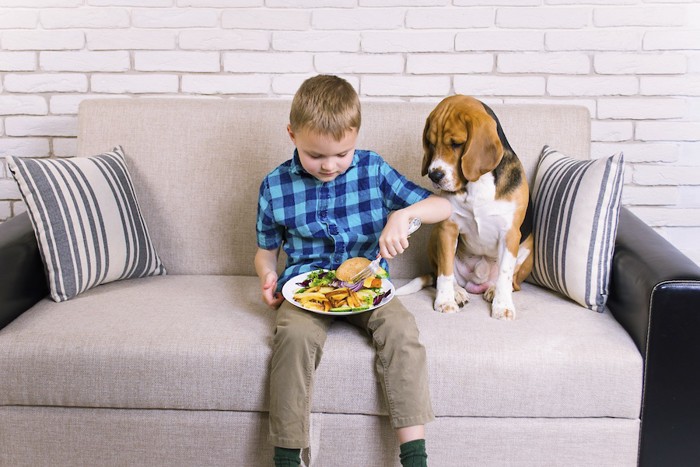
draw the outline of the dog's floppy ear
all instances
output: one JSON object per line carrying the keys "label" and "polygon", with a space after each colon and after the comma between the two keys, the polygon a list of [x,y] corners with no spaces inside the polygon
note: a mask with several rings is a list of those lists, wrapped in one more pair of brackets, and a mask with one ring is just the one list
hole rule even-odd
{"label": "dog's floppy ear", "polygon": [[467,139],[461,161],[461,169],[464,177],[471,182],[478,180],[480,176],[495,169],[500,162],[504,149],[497,132],[497,122],[485,112],[478,112],[471,110],[463,115],[467,132]]}
{"label": "dog's floppy ear", "polygon": [[430,115],[426,120],[425,124],[422,138],[422,142],[424,153],[422,164],[421,175],[423,176],[427,175],[429,166],[432,160],[433,155],[433,151],[430,146],[430,143],[428,139],[428,134],[430,127],[431,117],[430,119]]}

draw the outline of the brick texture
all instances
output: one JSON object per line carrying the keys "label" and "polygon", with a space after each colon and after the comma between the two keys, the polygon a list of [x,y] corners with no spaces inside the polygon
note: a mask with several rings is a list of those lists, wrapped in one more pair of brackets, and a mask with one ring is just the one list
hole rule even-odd
{"label": "brick texture", "polygon": [[[76,116],[79,103],[86,98],[136,98],[156,96],[181,96],[229,99],[239,97],[290,98],[304,79],[318,73],[337,73],[350,81],[364,100],[434,100],[455,93],[472,94],[491,103],[555,103],[585,105],[592,115],[592,156],[598,158],[623,150],[627,163],[623,203],[700,264],[700,251],[696,240],[700,227],[700,4],[692,1],[643,0],[247,0],[0,0],[0,156],[69,157],[75,153]],[[0,158],[0,222],[26,210],[4,161]]]}

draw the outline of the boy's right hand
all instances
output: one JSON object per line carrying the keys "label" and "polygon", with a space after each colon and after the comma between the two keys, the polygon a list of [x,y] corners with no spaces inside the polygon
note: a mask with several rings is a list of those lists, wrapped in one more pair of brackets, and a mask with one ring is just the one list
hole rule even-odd
{"label": "boy's right hand", "polygon": [[276,292],[277,282],[277,274],[273,272],[270,272],[265,275],[261,282],[262,294],[263,301],[269,306],[275,309],[279,307],[284,299],[281,293]]}

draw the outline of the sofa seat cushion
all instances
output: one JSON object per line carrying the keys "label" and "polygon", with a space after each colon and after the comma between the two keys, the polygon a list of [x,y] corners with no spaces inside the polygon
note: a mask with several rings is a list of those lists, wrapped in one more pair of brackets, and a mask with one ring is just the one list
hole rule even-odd
{"label": "sofa seat cushion", "polygon": [[[275,314],[260,302],[258,278],[238,276],[162,276],[104,284],[62,304],[44,299],[0,332],[0,405],[251,411],[267,411],[267,376]],[[519,319],[511,323],[490,319],[488,306],[481,297],[475,297],[460,314],[444,315],[432,311],[434,288],[400,298],[415,315],[428,353],[429,377],[436,416],[515,417],[602,417],[639,418],[643,360],[631,340],[609,313],[593,313],[545,289],[527,283],[515,296]],[[346,323],[340,321],[332,326],[317,373],[313,410],[319,412],[369,414],[386,414],[374,368],[374,353],[367,335]]]}

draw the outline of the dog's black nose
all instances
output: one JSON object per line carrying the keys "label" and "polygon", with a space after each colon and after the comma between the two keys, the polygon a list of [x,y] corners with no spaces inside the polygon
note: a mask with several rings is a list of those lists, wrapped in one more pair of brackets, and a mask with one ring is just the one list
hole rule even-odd
{"label": "dog's black nose", "polygon": [[443,179],[445,175],[443,171],[441,170],[434,170],[429,172],[428,176],[430,180],[437,184],[438,183]]}

